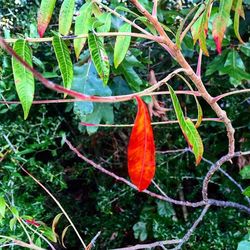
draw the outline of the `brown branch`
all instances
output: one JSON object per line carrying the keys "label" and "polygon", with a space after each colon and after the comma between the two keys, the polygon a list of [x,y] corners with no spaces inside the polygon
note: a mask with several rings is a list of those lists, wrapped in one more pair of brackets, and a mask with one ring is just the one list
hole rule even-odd
{"label": "brown branch", "polygon": [[237,157],[241,155],[245,155],[250,154],[250,150],[249,152],[243,152],[245,153],[237,152],[233,155],[228,154],[219,159],[216,163],[212,165],[210,169],[207,173],[204,179],[203,184],[202,192],[203,200],[207,202],[208,200],[208,185],[213,175],[221,166],[221,165],[230,160],[234,157]]}
{"label": "brown branch", "polygon": [[210,206],[211,205],[206,205],[198,218],[182,239],[178,246],[177,246],[172,250],[177,250],[181,249],[182,245],[187,242],[193,233],[194,231],[202,220],[206,213],[207,213],[208,209]]}
{"label": "brown branch", "polygon": [[[147,194],[152,197],[178,205],[192,207],[199,207],[207,205],[213,205],[221,207],[231,207],[239,209],[246,212],[250,215],[250,208],[249,208],[245,206],[234,202],[230,202],[211,199],[209,199],[206,201],[204,200],[197,202],[182,201],[173,199],[166,195],[167,194],[163,195],[157,194],[148,190],[144,190],[143,193]],[[89,159],[83,155],[66,139],[65,141],[66,143],[69,147],[77,156],[96,169],[105,174],[110,176],[118,181],[122,182],[130,187],[135,190],[138,190],[137,187],[130,182],[126,179],[117,175],[110,171],[104,168],[100,165]],[[241,153],[244,154],[249,153],[247,152],[245,153]]]}
{"label": "brown branch", "polygon": [[165,245],[171,245],[180,243],[181,240],[168,240],[164,241],[160,241],[152,243],[146,244],[140,244],[133,246],[121,248],[111,249],[114,250],[132,250],[145,249],[149,249],[157,247],[161,247]]}

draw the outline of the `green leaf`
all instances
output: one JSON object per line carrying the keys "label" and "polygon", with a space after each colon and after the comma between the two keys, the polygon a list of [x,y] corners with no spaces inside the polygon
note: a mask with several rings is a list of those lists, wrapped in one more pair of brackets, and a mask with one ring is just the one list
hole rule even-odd
{"label": "green leaf", "polygon": [[42,0],[41,3],[38,13],[38,32],[41,38],[42,37],[43,37],[45,31],[49,23],[55,6],[56,0]]}
{"label": "green leaf", "polygon": [[[74,66],[74,79],[72,89],[81,93],[92,96],[111,96],[112,94],[111,90],[108,86],[104,86],[102,80],[98,76],[97,72],[92,62],[85,64],[81,66]],[[94,124],[98,123],[98,124],[102,121],[109,124],[113,123],[114,118],[113,111],[113,106],[110,104],[103,104],[88,102],[74,102],[74,113],[79,117],[82,122]],[[95,133],[99,127],[93,126],[87,126],[86,128],[88,133],[91,134]]]}
{"label": "green leaf", "polygon": [[[77,36],[82,35],[87,35],[91,25],[92,6],[92,2],[88,3],[87,3],[82,6],[79,12],[79,16],[76,17],[75,24],[75,30],[74,34]],[[85,38],[74,39],[74,48],[76,56],[77,60],[84,46],[87,39],[87,37]]]}
{"label": "green leaf", "polygon": [[205,3],[200,6],[195,15],[193,19],[194,20],[196,20],[194,24],[193,24],[191,28],[191,32],[193,37],[194,43],[195,44],[197,40],[199,40],[199,44],[202,50],[205,55],[208,55],[208,52],[206,44],[206,38],[208,30],[208,23],[213,2],[212,0],[206,0]]}
{"label": "green leaf", "polygon": [[245,240],[241,241],[238,245],[237,250],[249,250],[250,248],[250,241],[248,240]]}
{"label": "green leaf", "polygon": [[204,150],[203,144],[200,136],[192,121],[188,118],[189,119],[185,119],[178,99],[177,96],[174,91],[170,85],[168,85],[168,86],[170,93],[171,98],[174,106],[174,108],[180,127],[185,138],[193,152],[195,156],[196,160],[196,165],[198,165],[201,161]]}
{"label": "green leaf", "polygon": [[224,67],[224,63],[225,63],[228,52],[228,50],[224,50],[221,54],[215,57],[212,62],[209,63],[206,69],[206,71],[205,75],[208,76],[212,75],[213,74],[217,71],[218,71],[222,68]]}
{"label": "green leaf", "polygon": [[245,166],[241,169],[240,174],[242,177],[242,179],[250,179],[250,165],[246,165],[248,166]]}
{"label": "green leaf", "polygon": [[203,145],[202,140],[195,126],[192,121],[188,118],[187,120],[186,118],[186,124],[184,132],[187,138],[188,143],[194,154],[196,159],[196,165],[199,165],[203,155],[204,149]]}
{"label": "green leaf", "polygon": [[4,218],[5,217],[6,205],[5,199],[2,197],[0,197],[0,216]]}
{"label": "green leaf", "polygon": [[140,239],[140,241],[142,241],[146,240],[148,235],[147,232],[147,227],[146,229],[147,224],[144,222],[140,222],[136,223],[133,227],[134,232],[134,236],[136,239]]}
{"label": "green leaf", "polygon": [[101,26],[97,28],[97,31],[100,32],[109,32],[111,27],[111,22],[112,18],[111,13],[104,12],[104,13],[100,15],[97,17],[98,19],[102,24]]}
{"label": "green leaf", "polygon": [[246,43],[240,46],[241,53],[242,51],[246,56],[250,57],[250,43]]}
{"label": "green leaf", "polygon": [[15,217],[11,219],[10,218],[9,224],[10,230],[13,231],[17,221],[16,217]]}
{"label": "green leaf", "polygon": [[[131,39],[131,37],[129,36],[118,36],[116,39],[114,51],[114,64],[115,68],[117,68],[123,60],[125,57],[130,45]],[[127,23],[125,23],[120,27],[118,32],[131,32],[131,25]]]}
{"label": "green leaf", "polygon": [[236,0],[235,12],[234,19],[234,28],[235,34],[238,39],[241,43],[244,43],[240,35],[239,30],[239,24],[240,14],[241,16],[243,6],[242,5],[242,0]]}
{"label": "green leaf", "polygon": [[245,190],[244,188],[243,194],[246,196],[250,197],[250,186],[248,186]]}
{"label": "green leaf", "polygon": [[[13,57],[12,58],[12,65],[16,90],[22,106],[24,113],[24,119],[27,119],[33,100],[34,96],[35,87],[33,74],[28,70],[20,63]],[[16,53],[25,61],[32,67],[32,54],[30,49],[27,43],[23,40],[20,40],[16,41],[13,48]]]}
{"label": "green leaf", "polygon": [[232,7],[233,0],[221,0],[220,3],[219,13],[217,15],[214,20],[213,25],[213,29],[212,33],[216,46],[218,53],[221,54],[222,50],[222,43],[227,26],[228,23],[230,19],[230,11]]}
{"label": "green leaf", "polygon": [[16,217],[19,217],[19,213],[17,209],[15,208],[17,207],[11,207],[10,210],[12,214]]}
{"label": "green leaf", "polygon": [[75,0],[64,0],[61,6],[59,17],[59,33],[63,35],[67,35],[69,32],[71,27],[74,10],[75,4]]}
{"label": "green leaf", "polygon": [[241,84],[241,81],[244,80],[250,80],[250,74],[245,71],[245,66],[239,54],[236,50],[232,50],[234,51],[229,52],[228,56],[224,65],[225,66],[220,69],[220,74],[228,74],[230,77],[230,83],[236,87]]}
{"label": "green leaf", "polygon": [[169,204],[168,202],[159,200],[159,201],[155,202],[157,203],[157,210],[158,214],[162,217],[168,218],[173,216],[174,214],[175,216],[175,212],[170,202]]}
{"label": "green leaf", "polygon": [[88,39],[88,43],[91,55],[92,60],[101,79],[102,79],[104,84],[106,85],[109,79],[110,68],[109,59],[107,54],[104,48],[104,44],[99,37],[92,33],[89,33]]}
{"label": "green leaf", "polygon": [[70,57],[70,53],[68,48],[64,41],[57,35],[54,35],[52,43],[56,56],[59,66],[60,71],[62,76],[63,82],[63,86],[68,89],[70,89],[72,84],[73,76],[73,67],[72,62]]}

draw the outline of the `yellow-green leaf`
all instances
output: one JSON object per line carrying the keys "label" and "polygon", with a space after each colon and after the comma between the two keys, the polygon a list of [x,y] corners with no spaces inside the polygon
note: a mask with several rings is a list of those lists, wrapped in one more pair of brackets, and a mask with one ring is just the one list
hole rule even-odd
{"label": "yellow-green leaf", "polygon": [[222,50],[222,43],[227,26],[228,23],[230,19],[230,11],[232,7],[233,0],[221,0],[220,3],[219,13],[217,15],[214,20],[213,25],[213,29],[212,33],[216,46],[218,53],[221,54]]}
{"label": "yellow-green leaf", "polygon": [[72,62],[70,57],[70,53],[68,48],[66,44],[58,35],[54,35],[52,43],[56,56],[59,66],[60,71],[62,76],[63,82],[63,86],[68,89],[70,89],[72,84],[73,78],[73,67]]}
{"label": "yellow-green leaf", "polygon": [[92,60],[99,75],[105,85],[106,85],[109,79],[110,68],[109,59],[104,47],[104,44],[101,39],[94,34],[93,33],[89,33],[88,38],[88,43]]}
{"label": "yellow-green leaf", "polygon": [[0,197],[0,216],[4,218],[5,217],[6,203],[4,198],[2,197]]}
{"label": "yellow-green leaf", "polygon": [[64,229],[62,233],[61,239],[62,245],[65,249],[66,247],[64,243],[64,239],[68,229],[70,229],[68,228],[72,226],[70,225],[69,225],[65,228]]}
{"label": "yellow-green leaf", "polygon": [[42,37],[43,37],[45,31],[49,23],[55,6],[56,0],[42,0],[41,3],[38,13],[38,19],[37,17],[38,25],[38,32],[41,38]]}
{"label": "yellow-green leaf", "polygon": [[75,4],[75,0],[64,0],[61,6],[59,17],[59,33],[63,35],[67,35],[69,33],[72,22],[73,15],[74,11]]}
{"label": "yellow-green leaf", "polygon": [[[24,119],[27,119],[33,100],[34,96],[35,87],[33,74],[28,70],[20,63],[13,57],[12,58],[12,65],[15,84],[16,90],[22,106],[24,113]],[[28,45],[25,41],[20,39],[20,40],[16,41],[13,48],[16,53],[25,61],[31,66],[32,66],[32,54],[30,49]]]}
{"label": "yellow-green leaf", "polygon": [[[88,3],[85,3],[81,8],[79,12],[79,16],[76,17],[75,24],[75,30],[74,34],[77,36],[82,35],[87,35],[90,27],[91,22],[92,8],[92,2]],[[83,48],[86,42],[87,38],[88,37],[84,38],[74,39],[74,48],[76,56],[77,60],[78,59]]]}
{"label": "yellow-green leaf", "polygon": [[[130,45],[131,39],[131,37],[129,36],[117,36],[115,44],[114,53],[114,65],[116,69],[122,61],[125,57]],[[120,33],[125,32],[131,32],[131,25],[127,23],[125,23],[120,27],[118,32]]]}
{"label": "yellow-green leaf", "polygon": [[185,119],[178,99],[177,96],[174,91],[170,85],[168,85],[169,90],[172,101],[176,115],[177,118],[181,129],[184,136],[189,146],[192,150],[195,156],[196,160],[196,165],[198,165],[201,161],[204,150],[202,141],[200,136],[195,126],[192,121],[188,118],[189,119]]}
{"label": "yellow-green leaf", "polygon": [[58,214],[57,214],[53,220],[52,224],[52,228],[51,228],[53,233],[56,235],[56,231],[55,233],[56,227],[60,219],[63,214],[64,213],[60,213]]}

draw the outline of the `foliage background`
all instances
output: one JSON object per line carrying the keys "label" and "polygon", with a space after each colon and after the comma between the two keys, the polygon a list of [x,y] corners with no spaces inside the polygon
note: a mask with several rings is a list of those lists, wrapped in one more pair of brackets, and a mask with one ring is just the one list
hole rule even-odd
{"label": "foliage background", "polygon": [[[132,123],[135,116],[136,108],[133,101],[104,107],[95,105],[91,113],[80,105],[66,104],[33,105],[28,120],[24,122],[21,105],[0,105],[0,152],[5,155],[0,171],[1,194],[24,215],[29,215],[50,225],[55,215],[60,212],[50,198],[28,177],[19,169],[21,164],[32,173],[55,194],[75,222],[85,241],[89,242],[100,230],[102,235],[98,238],[96,249],[109,249],[126,245],[181,237],[199,215],[200,209],[187,208],[188,216],[186,221],[181,207],[161,202],[135,191],[94,170],[74,156],[61,141],[63,135],[69,137],[85,155],[121,176],[126,177],[126,150],[130,128],[100,128],[95,134],[78,125],[80,118],[98,120],[103,111],[98,112],[98,108],[104,108],[107,112],[102,122],[121,124]],[[116,70],[112,68],[111,79],[108,86],[109,90],[99,87],[96,94],[115,95],[129,93],[137,89],[146,88],[149,69],[154,69],[159,80],[176,68],[176,64],[158,45],[138,40],[132,46],[124,64],[124,69]],[[247,217],[237,210],[212,207],[201,224],[184,249],[236,249],[238,242],[247,234]],[[209,165],[203,162],[197,169],[194,165],[193,155],[185,153],[180,155],[157,154],[157,169],[155,181],[172,197],[179,198],[183,191],[186,200],[199,200],[202,181]],[[217,56],[211,36],[208,42],[211,57],[205,57],[202,68],[202,76],[208,90],[214,96],[236,88],[241,89],[249,87],[249,81],[241,79],[240,84],[235,84],[235,76],[221,71],[225,64],[230,65],[234,64],[228,55],[232,53],[238,53],[237,65],[245,64],[245,69],[249,69],[250,44],[238,45],[231,25],[227,32],[222,56]],[[40,1],[9,1],[0,0],[0,15],[1,29],[5,37],[37,37],[36,28],[36,15]],[[236,140],[237,150],[250,150],[250,123],[249,119],[250,101],[246,95],[238,95],[223,99],[220,104],[228,113],[236,130]],[[200,131],[205,147],[205,158],[214,161],[227,152],[226,135],[223,125],[213,122],[202,124]],[[49,43],[31,44],[35,68],[57,83],[61,81],[55,56]],[[155,138],[158,151],[185,148],[186,144],[177,125],[154,126]],[[181,20],[187,13],[193,1],[187,1],[181,6],[174,1],[160,1],[159,19],[176,32]],[[11,58],[0,50],[0,97],[9,100],[17,100],[11,67]],[[209,193],[212,198],[244,202],[240,192],[221,174],[217,173],[209,187]],[[198,48],[193,45],[191,36],[187,35],[183,45],[184,54],[192,66],[197,66]],[[79,63],[73,57],[73,50],[71,46],[74,63],[74,81],[73,88],[77,89],[84,73],[88,51],[84,52]],[[232,165],[226,164],[224,168],[239,182],[246,185],[239,175],[239,167],[250,163],[248,158],[241,158]],[[196,112],[193,97],[181,96],[182,108],[195,118]],[[36,83],[36,99],[54,99],[59,96]],[[249,41],[249,30],[250,10],[247,4],[246,9],[246,21],[242,21],[240,30],[244,41]],[[5,218],[2,222],[0,234],[20,234],[21,238],[23,233],[16,227],[11,231],[8,224],[9,218]],[[66,239],[66,245],[71,249],[79,249],[79,243],[70,229]],[[60,6],[58,3],[49,29],[55,30]],[[201,102],[205,117],[213,117],[214,113],[205,103]],[[175,89],[186,88],[180,78],[170,82]],[[106,42],[108,53],[112,53],[114,38],[108,38]],[[121,23],[118,19],[112,18],[112,29],[116,30]],[[165,102],[168,108],[172,106],[168,96],[161,96],[160,100]],[[98,83],[94,68],[89,81]],[[128,74],[133,79],[137,79],[135,87],[128,83]],[[67,222],[62,220],[59,225],[58,232],[67,226]],[[108,3],[113,8],[119,5],[118,1],[112,0]],[[175,119],[174,112],[167,112],[168,119]],[[145,0],[141,2],[148,8],[152,5],[150,1]],[[13,152],[7,137],[18,153]],[[78,9],[84,1],[78,1]]]}

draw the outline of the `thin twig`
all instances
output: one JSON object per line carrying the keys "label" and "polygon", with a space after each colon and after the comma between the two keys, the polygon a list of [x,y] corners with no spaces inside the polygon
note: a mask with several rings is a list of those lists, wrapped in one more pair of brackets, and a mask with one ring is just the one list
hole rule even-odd
{"label": "thin twig", "polygon": [[86,247],[86,245],[80,235],[74,224],[60,203],[52,194],[46,187],[31,174],[25,169],[21,166],[21,169],[28,175],[43,189],[54,201],[61,210],[64,215],[67,219],[74,230],[79,239],[85,249]]}
{"label": "thin twig", "polygon": [[[245,206],[234,202],[230,202],[211,199],[206,200],[208,201],[203,200],[198,202],[193,202],[176,200],[171,198],[166,194],[164,195],[160,195],[155,193],[148,190],[144,190],[143,193],[147,194],[152,197],[165,201],[178,205],[184,205],[190,207],[199,207],[207,205],[213,205],[221,207],[231,207],[239,209],[246,212],[246,213],[250,214],[250,208],[249,208]],[[110,171],[104,168],[100,165],[89,159],[83,155],[66,139],[65,141],[66,143],[73,152],[80,158],[101,172],[115,179],[116,180],[124,183],[130,187],[135,190],[138,190],[137,187],[130,182],[126,179],[117,175]],[[237,152],[235,156],[238,154],[250,154],[250,152],[242,152],[244,153]],[[231,158],[233,157],[232,155]]]}
{"label": "thin twig", "polygon": [[205,177],[203,182],[203,186],[202,190],[203,200],[206,201],[208,200],[208,186],[209,182],[211,179],[213,175],[221,166],[221,165],[230,160],[234,157],[237,157],[241,155],[246,155],[250,154],[250,151],[246,151],[248,152],[237,152],[233,155],[228,154],[220,158],[217,162],[212,165],[210,169],[207,173]]}
{"label": "thin twig", "polygon": [[[112,128],[117,127],[132,127],[135,125],[133,124],[94,124],[90,123],[80,122],[81,125],[86,126],[104,127],[108,127]],[[151,125],[153,126],[158,125],[173,124],[177,124],[179,123],[178,120],[167,120],[169,121],[156,122],[152,122]],[[203,121],[206,122],[223,122],[218,118],[203,118]],[[190,119],[193,121],[197,121],[197,119]]]}
{"label": "thin twig", "polygon": [[111,249],[114,250],[132,250],[145,249],[149,249],[157,247],[162,247],[164,245],[172,245],[177,244],[181,242],[181,240],[166,240],[164,241],[160,241],[152,243],[144,244],[140,244],[133,246],[121,248]]}
{"label": "thin twig", "polygon": [[198,218],[182,239],[178,246],[177,246],[172,250],[177,250],[181,249],[182,245],[187,242],[193,233],[194,231],[202,220],[205,215],[206,214],[208,209],[210,206],[211,205],[206,205]]}

